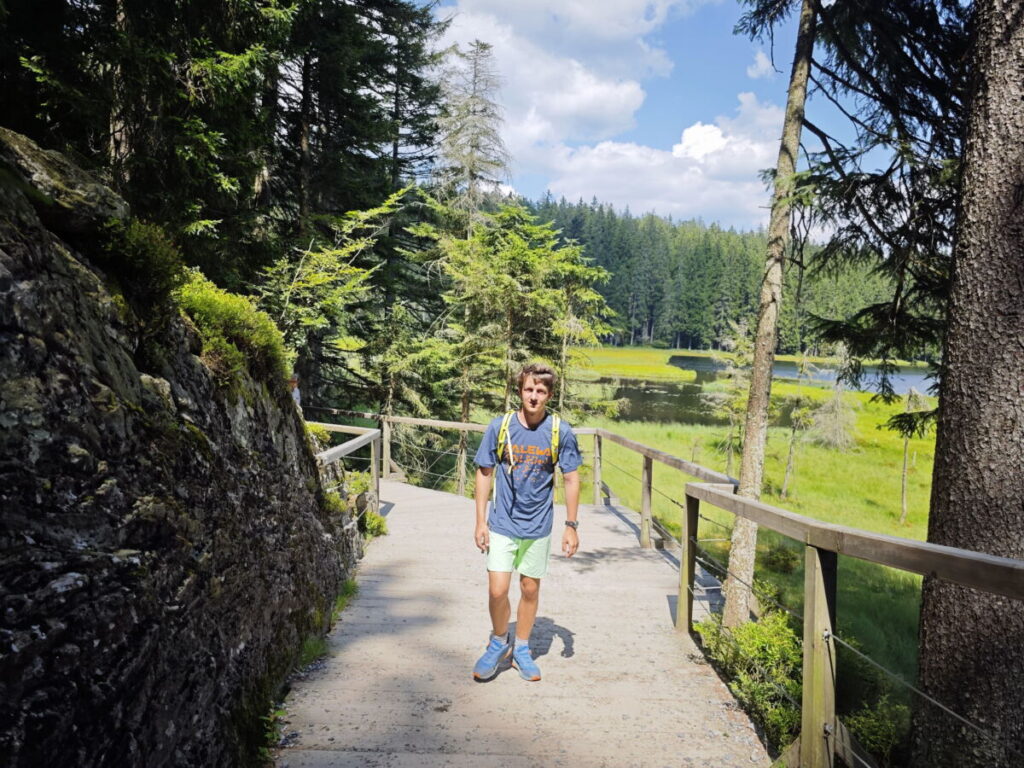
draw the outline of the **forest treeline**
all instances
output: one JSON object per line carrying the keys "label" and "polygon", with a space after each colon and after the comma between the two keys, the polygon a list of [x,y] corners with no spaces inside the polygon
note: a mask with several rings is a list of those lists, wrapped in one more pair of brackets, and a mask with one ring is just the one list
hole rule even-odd
{"label": "forest treeline", "polygon": [[428,167],[435,151],[441,94],[437,78],[427,76],[437,59],[432,43],[442,28],[429,7],[402,0],[300,0],[145,2],[141,0],[36,0],[5,3],[0,12],[0,112],[4,125],[49,148],[64,151],[103,175],[129,203],[136,216],[164,227],[190,261],[221,285],[245,291],[261,269],[297,243],[307,244],[323,218],[378,206],[389,194]]}
{"label": "forest treeline", "polygon": [[[730,323],[754,327],[768,237],[763,230],[743,232],[697,221],[674,222],[653,214],[635,216],[596,201],[569,203],[564,198],[556,201],[549,195],[531,206],[541,220],[552,221],[563,239],[580,243],[588,257],[615,277],[598,288],[616,314],[613,332],[606,338],[617,344],[646,344],[697,349],[719,348],[731,333]],[[816,354],[828,351],[816,330],[816,319],[847,320],[866,306],[885,301],[892,291],[891,279],[865,264],[841,265],[827,271],[815,270],[814,256],[821,248],[810,244],[803,246],[808,268],[793,258],[787,265],[787,297],[780,320],[778,352],[791,354],[809,351]]]}
{"label": "forest treeline", "polygon": [[299,372],[306,405],[325,404],[468,418],[470,404],[508,400],[508,373],[523,360],[542,357],[568,371],[570,346],[596,342],[608,312],[593,286],[608,276],[518,201],[502,199],[495,189],[507,173],[490,46],[478,41],[463,49],[439,50],[439,37],[447,25],[433,5],[397,0],[256,0],[153,3],[128,0],[9,2],[0,11],[0,113],[6,126],[85,165],[128,201],[136,221],[103,233],[99,261],[143,323],[156,329],[160,312],[198,311],[207,322],[204,355],[226,384],[253,343],[242,331],[256,323],[224,289],[246,297],[273,320],[283,335],[284,358],[268,345],[261,373],[287,379],[286,366]]}
{"label": "forest treeline", "polygon": [[[508,173],[495,98],[499,79],[484,43],[462,51],[438,51],[438,40],[446,25],[431,6],[399,0],[332,0],[159,3],[78,0],[8,4],[0,19],[0,89],[4,124],[50,148],[64,151],[90,167],[127,199],[136,217],[163,230],[186,262],[221,287],[254,297],[283,329],[309,401],[391,408],[395,399],[416,411],[437,400],[432,382],[483,381],[500,391],[502,370],[528,355],[568,361],[563,345],[598,340],[707,348],[719,345],[732,323],[753,320],[765,241],[763,232],[740,233],[710,225],[619,213],[607,205],[501,199],[494,187]],[[491,274],[504,263],[519,286],[561,279],[558,264],[513,267],[471,231],[479,225],[501,229],[502,224],[538,252],[570,254],[578,269],[593,268],[576,288],[598,291],[607,308],[578,290],[571,299],[526,292],[542,312],[524,313],[550,328],[525,330],[511,353],[463,348],[480,371],[429,369],[428,360],[452,359],[452,352],[426,354],[434,336],[453,341],[479,332],[501,345],[497,304],[476,316],[457,298],[461,260],[471,253],[478,263],[461,274]],[[886,280],[863,267],[805,280],[792,270],[800,301],[787,308],[779,351],[815,350],[812,316],[842,319],[886,294]],[[424,372],[414,383],[394,373],[392,361],[417,359]],[[502,204],[535,216],[500,215]],[[560,320],[560,307],[576,302]]]}

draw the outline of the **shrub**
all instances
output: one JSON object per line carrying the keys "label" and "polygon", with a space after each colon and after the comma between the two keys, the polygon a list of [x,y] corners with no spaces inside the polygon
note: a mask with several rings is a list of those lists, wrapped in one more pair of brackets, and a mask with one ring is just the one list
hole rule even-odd
{"label": "shrub", "polygon": [[366,492],[370,489],[371,476],[369,472],[350,472],[346,472],[345,483],[346,489],[350,494],[357,495]]}
{"label": "shrub", "polygon": [[359,528],[366,534],[368,538],[373,538],[378,536],[387,535],[387,522],[385,518],[369,509],[368,508],[360,519]]}
{"label": "shrub", "polygon": [[222,386],[230,386],[244,368],[254,379],[282,387],[290,370],[290,359],[280,332],[270,317],[256,308],[251,300],[246,297],[230,293],[216,286],[197,271],[193,271],[188,280],[177,292],[178,303],[196,325],[203,342],[203,358]]}
{"label": "shrub", "polygon": [[799,731],[801,688],[800,674],[802,659],[800,646],[785,614],[780,611],[768,610],[757,622],[749,622],[732,629],[725,628],[717,615],[695,626],[709,655],[716,661],[729,681],[730,689],[751,715],[764,729],[771,744],[777,748],[785,747]]}
{"label": "shrub", "polygon": [[892,702],[888,695],[884,695],[873,705],[866,705],[860,710],[844,718],[847,726],[863,747],[869,751],[886,766],[892,765],[891,759],[893,750],[904,742],[908,736],[910,728],[910,709],[905,705]]}
{"label": "shrub", "polygon": [[778,573],[789,574],[794,572],[800,560],[799,555],[789,547],[780,544],[771,547],[768,551],[765,560],[766,566],[771,570]]}
{"label": "shrub", "polygon": [[[184,283],[187,273],[179,250],[160,226],[135,219],[125,222],[112,220],[103,229],[97,261],[119,285],[132,309],[147,321],[161,305],[167,306],[174,291]],[[158,313],[166,318],[170,313]]]}
{"label": "shrub", "polygon": [[330,446],[331,441],[331,434],[328,430],[321,426],[307,422],[305,422],[305,429],[308,436],[322,447]]}
{"label": "shrub", "polygon": [[326,514],[332,517],[341,518],[347,515],[349,508],[341,496],[336,492],[325,492],[321,501],[321,507]]}

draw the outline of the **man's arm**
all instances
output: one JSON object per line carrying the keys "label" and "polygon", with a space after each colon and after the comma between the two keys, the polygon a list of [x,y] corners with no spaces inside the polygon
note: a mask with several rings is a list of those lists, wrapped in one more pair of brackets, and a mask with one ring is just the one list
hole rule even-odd
{"label": "man's arm", "polygon": [[[577,521],[580,490],[580,480],[578,470],[574,470],[563,474],[563,484],[567,511],[566,520],[572,522]],[[579,539],[577,531],[573,527],[565,526],[562,542],[562,551],[570,558],[579,548]]]}
{"label": "man's arm", "polygon": [[476,514],[476,520],[474,536],[474,542],[481,552],[487,552],[489,548],[489,533],[486,520],[487,506],[492,484],[493,467],[478,467],[476,473],[475,492]]}

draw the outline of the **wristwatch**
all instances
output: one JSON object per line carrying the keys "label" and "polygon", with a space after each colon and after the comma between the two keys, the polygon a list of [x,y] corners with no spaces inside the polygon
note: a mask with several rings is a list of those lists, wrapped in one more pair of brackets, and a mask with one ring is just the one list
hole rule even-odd
{"label": "wristwatch", "polygon": [[577,530],[579,525],[578,521],[568,521],[569,520],[565,521],[565,526],[572,528],[573,530]]}

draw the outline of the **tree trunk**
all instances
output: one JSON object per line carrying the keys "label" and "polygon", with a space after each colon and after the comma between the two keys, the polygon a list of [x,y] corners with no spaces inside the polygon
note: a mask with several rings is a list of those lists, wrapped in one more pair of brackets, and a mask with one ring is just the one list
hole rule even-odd
{"label": "tree trunk", "polygon": [[506,329],[505,374],[504,403],[504,410],[508,411],[510,407],[512,394],[512,381],[513,351],[512,347],[513,339],[513,319],[510,312],[506,314]]}
{"label": "tree trunk", "polygon": [[[1024,560],[1024,369],[1024,41],[1024,20],[1019,1],[985,0],[976,4],[976,36],[972,53],[973,83],[964,153],[963,175],[945,351],[928,535],[928,541]],[[932,706],[922,704],[914,715],[913,766],[972,768],[1021,766],[1024,758],[1024,602],[989,595],[925,577],[922,594],[919,670],[923,690],[996,737],[988,740]]]}
{"label": "tree trunk", "polygon": [[567,325],[562,336],[560,354],[560,367],[559,374],[560,380],[558,390],[557,408],[559,413],[563,413],[564,394],[567,387],[567,380],[566,376],[569,338],[569,328],[572,320],[571,315],[567,320]]}
{"label": "tree trunk", "polygon": [[908,469],[909,437],[904,437],[903,456],[901,478],[901,514],[899,520],[900,525],[905,524],[908,512],[907,497]]}
{"label": "tree trunk", "polygon": [[735,430],[732,420],[734,418],[730,416],[730,428],[727,436],[726,445],[726,454],[727,458],[726,469],[726,474],[731,476],[733,467],[733,450]]}
{"label": "tree trunk", "polygon": [[[782,287],[783,266],[789,231],[791,208],[790,198],[800,141],[810,64],[814,44],[815,16],[811,0],[803,0],[776,172],[768,235],[767,256],[761,290],[741,461],[738,494],[748,498],[759,499],[762,484],[769,402]],[[722,623],[731,627],[747,621],[750,613],[751,590],[747,585],[752,583],[757,534],[757,523],[737,517],[733,530],[729,561],[730,574],[724,586],[725,606]]]}
{"label": "tree trunk", "polygon": [[[901,478],[901,514],[899,520],[900,525],[905,524],[908,512],[907,501],[908,465],[910,439],[908,435],[904,436],[902,469]],[[911,408],[912,395],[911,397],[912,388],[906,397],[906,403],[905,412],[909,413]]]}
{"label": "tree trunk", "polygon": [[253,179],[252,194],[253,203],[256,208],[269,207],[272,203],[270,180],[271,179],[270,158],[279,118],[279,91],[280,75],[279,64],[275,61],[270,61],[264,74],[261,98],[261,111],[264,128],[264,148],[261,153],[262,161]]}
{"label": "tree trunk", "polygon": [[[111,92],[109,122],[109,143],[108,150],[110,167],[117,191],[124,194],[129,180],[127,164],[132,148],[130,144],[127,120],[127,97],[124,73],[120,54],[111,67]],[[127,36],[127,22],[123,0],[117,0],[114,5],[115,28],[120,35]]]}
{"label": "tree trunk", "polygon": [[[392,119],[394,134],[392,138],[391,157],[390,191],[398,191],[400,180],[401,105],[401,71],[396,69],[395,78],[392,111]],[[384,279],[384,319],[386,324],[391,316],[396,297],[395,286],[398,278],[396,265],[397,255],[394,243],[388,242],[385,252]],[[386,229],[386,239],[390,241],[393,230],[393,222],[389,219]]]}
{"label": "tree trunk", "polygon": [[[457,491],[460,496],[465,495],[466,484],[467,440],[467,434],[466,430],[460,430],[457,454],[457,465],[459,472],[458,487]],[[467,366],[463,369],[460,420],[468,423],[470,412],[470,393],[469,370]]]}
{"label": "tree trunk", "polygon": [[308,224],[308,219],[310,212],[310,198],[311,170],[312,164],[310,142],[312,100],[311,93],[312,86],[311,77],[311,55],[308,51],[303,54],[301,80],[300,124],[299,147],[300,151],[299,196],[299,231],[304,233]]}
{"label": "tree trunk", "polygon": [[780,499],[786,499],[788,492],[788,487],[792,474],[794,466],[794,458],[797,429],[794,426],[791,431],[788,450],[787,461],[785,470],[783,483],[780,492]]}

